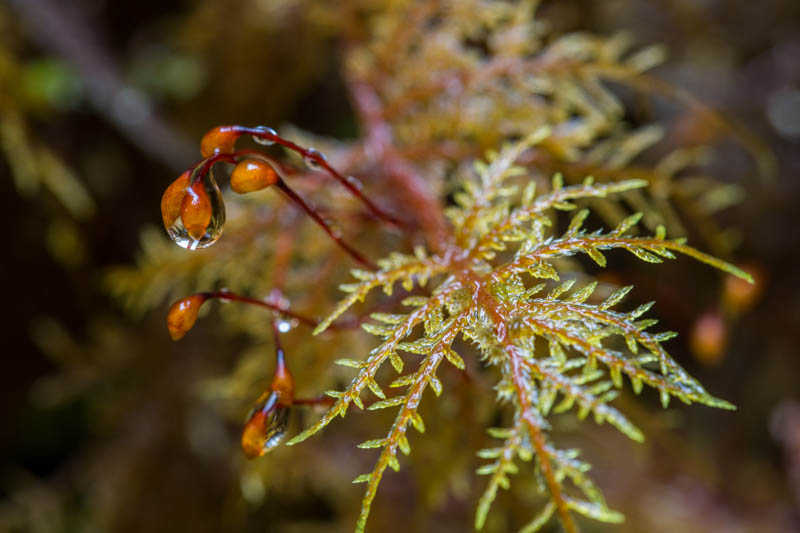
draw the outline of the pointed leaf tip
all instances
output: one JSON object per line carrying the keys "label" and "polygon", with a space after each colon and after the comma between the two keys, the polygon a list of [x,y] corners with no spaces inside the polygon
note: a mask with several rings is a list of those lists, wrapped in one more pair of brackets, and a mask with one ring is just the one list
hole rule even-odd
{"label": "pointed leaf tip", "polygon": [[703,403],[708,406],[731,411],[735,411],[739,408],[733,404],[725,400],[711,396],[710,396]]}

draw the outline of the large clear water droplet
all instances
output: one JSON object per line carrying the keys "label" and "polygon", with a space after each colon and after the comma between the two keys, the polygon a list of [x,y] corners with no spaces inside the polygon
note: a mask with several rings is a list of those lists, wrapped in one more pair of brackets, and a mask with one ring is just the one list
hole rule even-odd
{"label": "large clear water droplet", "polygon": [[[216,183],[212,169],[209,168],[202,180],[203,187],[210,201],[211,207],[211,218],[204,234],[198,240],[192,237],[184,225],[180,215],[176,218],[172,225],[166,228],[168,234],[175,243],[184,248],[191,250],[201,249],[212,245],[218,240],[222,233],[226,217],[225,207],[222,194]],[[192,173],[188,183],[192,183],[203,167],[201,163]]]}
{"label": "large clear water droplet", "polygon": [[307,155],[303,157],[304,162],[309,169],[313,171],[317,171],[322,168],[320,164],[317,160],[317,158],[326,161],[327,159],[325,155],[316,149],[312,147],[307,150]]}
{"label": "large clear water droplet", "polygon": [[[257,143],[266,146],[271,146],[276,142],[271,139],[262,138],[257,136],[253,136],[253,140]],[[262,131],[275,136],[278,136],[277,132],[273,129],[265,126],[258,126],[254,129]]]}

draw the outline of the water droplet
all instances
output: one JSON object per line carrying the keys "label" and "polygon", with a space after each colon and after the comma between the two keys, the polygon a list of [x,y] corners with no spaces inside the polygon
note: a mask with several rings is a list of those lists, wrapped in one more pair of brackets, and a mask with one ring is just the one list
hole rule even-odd
{"label": "water droplet", "polygon": [[339,239],[343,238],[343,233],[337,222],[327,217],[324,217],[324,220],[330,231],[330,233],[334,238]]}
{"label": "water droplet", "polygon": [[262,395],[263,403],[259,403],[249,416],[246,422],[242,433],[241,444],[243,451],[248,458],[253,459],[263,455],[278,445],[285,435],[288,427],[289,408],[279,402],[280,394],[274,391],[267,395]]}
{"label": "water droplet", "polygon": [[291,322],[287,320],[283,319],[279,319],[276,323],[277,328],[279,332],[283,333],[287,333],[291,330],[293,326]]}
{"label": "water droplet", "polygon": [[312,147],[307,150],[307,155],[303,158],[304,162],[309,169],[313,171],[317,171],[321,169],[321,165],[318,161],[319,158],[324,161],[328,161],[325,155],[316,149]]}
{"label": "water droplet", "polygon": [[349,184],[353,186],[356,190],[360,190],[364,187],[363,186],[362,182],[354,176],[348,176],[346,179]]}
{"label": "water droplet", "polygon": [[273,289],[270,294],[263,299],[266,303],[274,305],[280,309],[287,309],[290,307],[291,303],[282,293],[279,289]]}
{"label": "water droplet", "polygon": [[[257,143],[265,146],[269,146],[274,145],[275,141],[271,139],[258,137],[259,136],[252,136],[253,140]],[[254,129],[267,133],[271,135],[278,136],[277,132],[273,129],[265,126],[258,126]]]}
{"label": "water droplet", "polygon": [[[205,248],[216,242],[222,234],[226,216],[223,198],[210,169],[202,179],[202,191],[208,202],[206,206],[197,201],[196,194],[191,188],[191,184],[196,176],[201,170],[203,165],[199,165],[192,173],[188,180],[184,195],[182,209],[182,214],[173,220],[171,225],[166,228],[167,232],[172,240],[181,247],[192,250]],[[210,216],[202,234],[198,234],[197,228],[193,228],[194,237],[184,224],[184,216],[186,212],[183,207],[187,205],[187,202],[193,202],[190,207],[209,211]]]}
{"label": "water droplet", "polygon": [[224,304],[228,304],[232,301],[229,296],[232,292],[227,288],[221,288],[217,291],[219,295],[219,301]]}

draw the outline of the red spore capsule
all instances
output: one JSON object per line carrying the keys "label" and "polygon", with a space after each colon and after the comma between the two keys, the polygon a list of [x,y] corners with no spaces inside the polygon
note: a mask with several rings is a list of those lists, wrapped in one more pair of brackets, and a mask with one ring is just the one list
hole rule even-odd
{"label": "red spore capsule", "polygon": [[236,126],[219,126],[212,129],[205,134],[201,141],[201,153],[203,157],[207,158],[212,156],[217,153],[233,153],[236,140],[239,135],[236,130]]}
{"label": "red spore capsule", "polygon": [[205,248],[215,243],[221,236],[226,218],[224,201],[221,192],[217,186],[211,168],[205,168],[201,165],[192,170],[188,176],[182,175],[169,187],[162,198],[162,216],[167,233],[174,242],[183,248],[194,250]]}
{"label": "red spore capsule", "polygon": [[163,194],[161,201],[161,210],[162,218],[165,228],[170,228],[176,221],[180,215],[183,199],[189,186],[191,172],[188,170],[183,173],[174,181],[170,184]]}
{"label": "red spore capsule", "polygon": [[200,240],[205,234],[212,217],[212,204],[202,181],[197,181],[189,187],[182,201],[180,212],[181,220],[189,235],[196,240]]}
{"label": "red spore capsule", "polygon": [[758,301],[763,291],[765,283],[763,270],[756,265],[742,265],[742,269],[752,275],[753,283],[747,281],[735,276],[729,274],[725,276],[723,287],[723,303],[727,311],[733,316],[737,316],[751,309]]}
{"label": "red spore capsule", "polygon": [[278,445],[286,433],[290,408],[280,402],[280,393],[274,391],[263,394],[256,407],[249,416],[242,431],[241,444],[242,450],[249,459],[254,459],[263,455]]}
{"label": "red spore capsule", "polygon": [[167,315],[167,327],[170,335],[173,340],[178,340],[184,336],[195,324],[200,308],[207,298],[204,294],[196,294],[184,298],[174,303],[170,308]]}
{"label": "red spore capsule", "polygon": [[240,162],[236,165],[231,175],[230,182],[232,190],[237,193],[242,194],[261,190],[277,183],[279,178],[273,167],[268,163],[264,161],[255,159],[249,159]]}
{"label": "red spore capsule", "polygon": [[713,366],[720,363],[724,355],[728,339],[728,329],[722,316],[716,311],[708,311],[696,320],[691,332],[690,341],[690,346],[696,358],[702,363],[709,366]]}

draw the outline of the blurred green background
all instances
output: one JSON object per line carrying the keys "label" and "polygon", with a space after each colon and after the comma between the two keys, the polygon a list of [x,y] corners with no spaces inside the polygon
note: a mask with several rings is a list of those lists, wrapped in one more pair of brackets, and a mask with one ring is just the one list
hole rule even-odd
{"label": "blurred green background", "polygon": [[[135,262],[142,227],[159,225],[159,199],[164,187],[197,158],[202,133],[216,124],[291,124],[328,137],[353,137],[356,128],[342,84],[335,35],[322,24],[308,24],[301,1],[267,0],[112,2],[108,0],[3,0],[0,6],[0,202],[4,232],[0,278],[3,282],[3,369],[0,380],[0,531],[347,531],[352,524],[329,494],[300,489],[264,495],[226,459],[227,447],[210,453],[193,450],[182,423],[201,433],[196,438],[227,443],[237,430],[215,424],[216,414],[176,393],[177,384],[218,371],[216,364],[180,356],[192,347],[172,345],[163,326],[163,311],[130,318],[109,298],[101,280],[111,266]],[[655,299],[662,326],[682,333],[670,352],[716,395],[740,406],[735,413],[676,407],[653,419],[648,445],[639,450],[606,437],[579,443],[596,465],[596,476],[611,502],[627,514],[628,522],[620,528],[591,524],[588,531],[800,532],[800,234],[796,216],[800,205],[800,4],[795,0],[565,0],[544,3],[542,15],[561,31],[632,32],[638,45],[664,43],[671,55],[655,75],[695,95],[765,141],[778,159],[778,173],[770,179],[740,170],[750,164],[740,149],[724,146],[712,173],[723,181],[733,180],[746,190],[742,204],[723,213],[719,222],[742,233],[735,259],[759,269],[763,291],[755,305],[729,326],[724,351],[708,357],[690,346],[692,328],[721,305],[722,289],[714,272],[688,277],[676,267],[666,265],[656,276],[646,267],[624,273],[650,299]],[[440,505],[421,531],[463,531],[469,522],[470,508],[462,501]],[[389,495],[376,503],[413,505],[412,490],[400,484],[382,487]],[[703,137],[691,124],[681,124],[679,135]],[[649,406],[637,416],[649,418]]]}

